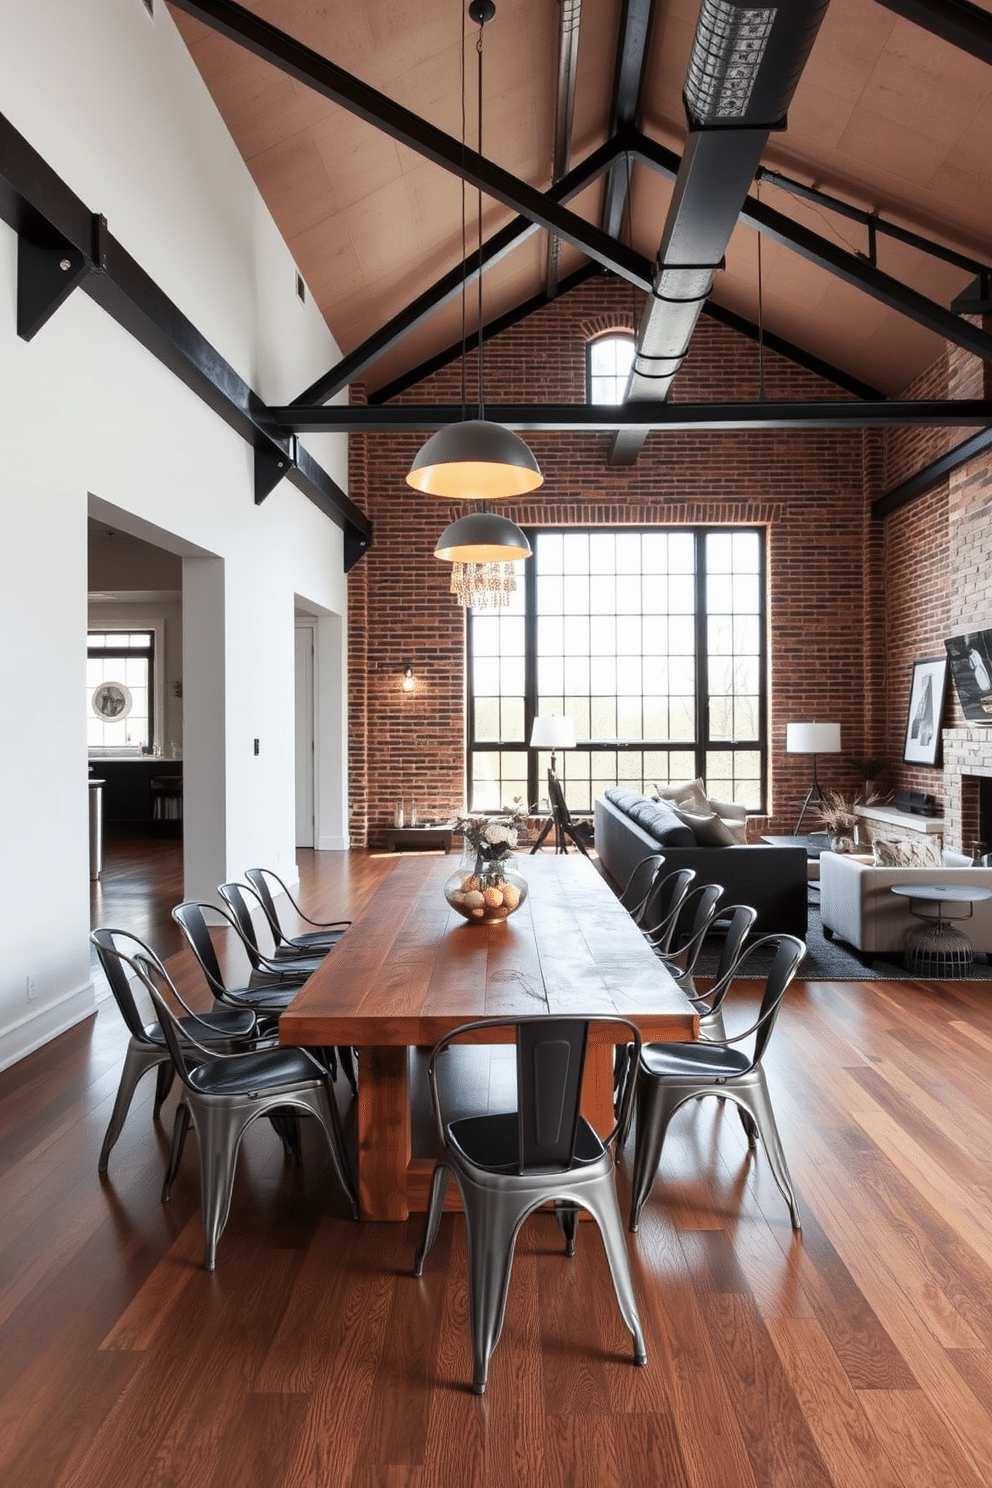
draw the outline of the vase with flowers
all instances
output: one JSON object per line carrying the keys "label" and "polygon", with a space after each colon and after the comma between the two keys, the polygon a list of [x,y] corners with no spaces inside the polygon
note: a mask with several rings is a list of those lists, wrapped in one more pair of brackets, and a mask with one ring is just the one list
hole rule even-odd
{"label": "vase with flowers", "polygon": [[463,836],[463,851],[460,867],[446,880],[444,892],[448,903],[470,923],[490,925],[500,924],[519,908],[527,897],[527,882],[518,869],[515,853],[518,837],[517,826],[511,818],[465,817],[456,822],[454,830]]}
{"label": "vase with flowers", "polygon": [[858,798],[850,798],[842,792],[828,790],[814,812],[814,818],[829,838],[831,851],[841,853],[849,853],[855,851],[859,818],[855,808],[860,805],[869,805],[882,798],[867,788]]}

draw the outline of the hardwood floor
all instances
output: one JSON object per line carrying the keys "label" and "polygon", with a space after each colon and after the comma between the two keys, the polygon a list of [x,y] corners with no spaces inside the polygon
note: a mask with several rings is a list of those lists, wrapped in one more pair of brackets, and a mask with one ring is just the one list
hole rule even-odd
{"label": "hardwood floor", "polygon": [[[805,1223],[796,1239],[762,1153],[750,1159],[734,1112],[710,1100],[678,1115],[630,1254],[648,1343],[648,1368],[634,1369],[594,1228],[583,1225],[575,1260],[564,1258],[551,1217],[534,1218],[520,1236],[503,1337],[493,1357],[488,1396],[471,1395],[463,1220],[447,1216],[422,1282],[409,1275],[421,1224],[357,1225],[346,1220],[322,1145],[305,1130],[305,1167],[287,1165],[268,1126],[248,1133],[215,1274],[202,1272],[195,1141],[191,1141],[169,1206],[158,1201],[175,1095],[159,1128],[151,1122],[152,1080],[143,1082],[102,1184],[95,1160],[119,1079],[124,1033],[114,1004],[0,1077],[0,1482],[22,1488],[131,1488],[139,1484],[257,1488],[504,1488],[615,1483],[688,1488],[977,1488],[992,1481],[992,1124],[989,1120],[992,1005],[988,983],[801,983],[791,989],[770,1051],[770,1085]],[[371,892],[391,860],[384,855],[302,854],[304,902],[330,917]]]}

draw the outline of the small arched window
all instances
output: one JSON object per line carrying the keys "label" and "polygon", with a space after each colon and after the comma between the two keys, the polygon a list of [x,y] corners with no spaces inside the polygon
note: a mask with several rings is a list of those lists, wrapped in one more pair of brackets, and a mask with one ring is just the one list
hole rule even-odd
{"label": "small arched window", "polygon": [[634,355],[635,341],[631,335],[607,335],[587,343],[587,401],[592,404],[620,404],[623,399]]}

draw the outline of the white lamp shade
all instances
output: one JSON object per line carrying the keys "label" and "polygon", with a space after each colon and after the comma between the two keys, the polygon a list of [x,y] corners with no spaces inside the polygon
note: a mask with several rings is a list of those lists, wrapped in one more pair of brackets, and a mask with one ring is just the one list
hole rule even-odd
{"label": "white lamp shade", "polygon": [[576,744],[576,736],[573,721],[568,718],[555,715],[535,716],[530,741],[530,747],[554,750],[574,748]]}
{"label": "white lamp shade", "polygon": [[839,723],[815,722],[792,722],[787,724],[787,752],[813,754],[841,752],[841,732]]}
{"label": "white lamp shade", "polygon": [[438,497],[479,501],[510,498],[533,491],[543,483],[543,475],[531,450],[519,435],[499,424],[477,419],[447,426],[429,438],[418,453],[406,478],[407,483],[418,490]]}

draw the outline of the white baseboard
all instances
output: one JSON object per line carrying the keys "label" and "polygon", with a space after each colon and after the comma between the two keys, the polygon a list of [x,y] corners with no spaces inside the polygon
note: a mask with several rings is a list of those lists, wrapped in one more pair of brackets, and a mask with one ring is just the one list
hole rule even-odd
{"label": "white baseboard", "polygon": [[82,987],[66,993],[60,998],[37,1009],[33,1008],[15,1022],[0,1030],[0,1070],[6,1069],[51,1041],[95,1012],[96,1001],[93,983],[89,982]]}

